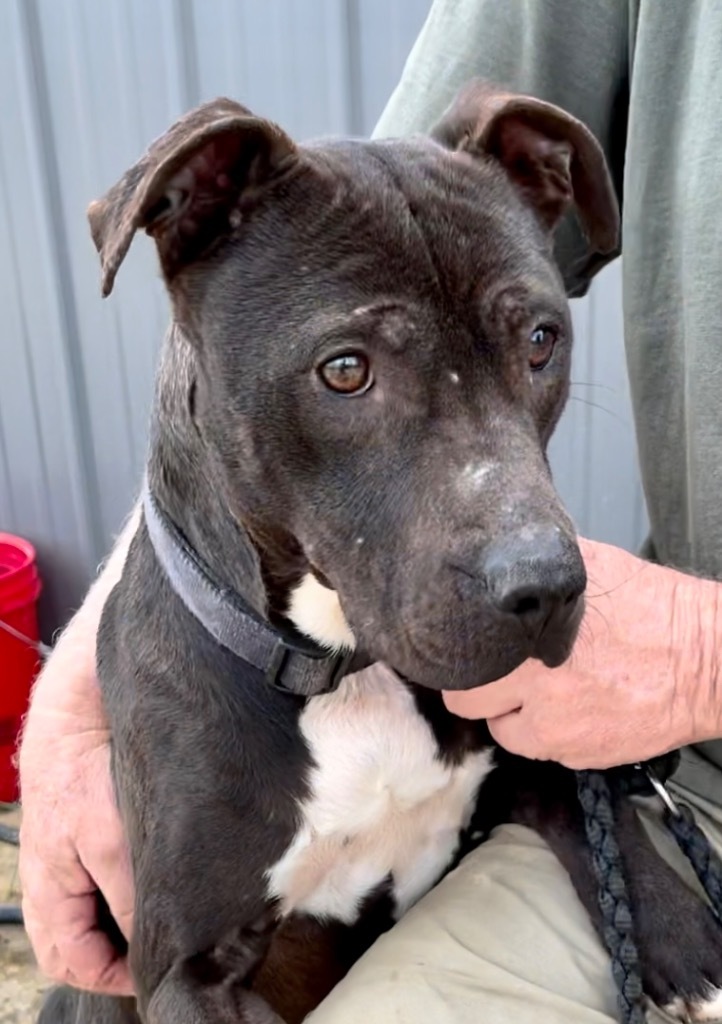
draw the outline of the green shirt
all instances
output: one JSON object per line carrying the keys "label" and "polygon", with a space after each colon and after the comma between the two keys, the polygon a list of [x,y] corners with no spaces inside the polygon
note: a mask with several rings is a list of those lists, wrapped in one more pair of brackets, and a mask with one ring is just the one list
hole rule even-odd
{"label": "green shirt", "polygon": [[[376,135],[389,136],[428,131],[466,80],[477,75],[555,103],[585,122],[604,146],[622,205],[625,342],[643,481],[651,527],[648,554],[665,564],[722,580],[722,150],[722,2],[706,0],[435,0],[398,85],[377,127]],[[576,224],[569,217],[558,233],[558,258],[571,296],[582,295],[602,262],[589,256]],[[722,740],[696,748],[702,794],[722,807],[722,775],[709,767],[722,768]]]}

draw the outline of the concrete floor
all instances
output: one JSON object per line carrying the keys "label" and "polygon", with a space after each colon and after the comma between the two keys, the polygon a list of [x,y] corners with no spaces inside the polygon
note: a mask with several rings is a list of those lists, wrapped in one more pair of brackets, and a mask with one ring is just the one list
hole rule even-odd
{"label": "concrete floor", "polygon": [[[26,936],[21,926],[0,926],[0,1024],[33,1024],[36,1018],[43,992],[48,985],[38,971]],[[17,869],[17,848],[0,842],[0,903],[19,903],[20,897]],[[15,826],[19,823],[19,813],[14,810],[3,810],[0,804],[0,823]]]}

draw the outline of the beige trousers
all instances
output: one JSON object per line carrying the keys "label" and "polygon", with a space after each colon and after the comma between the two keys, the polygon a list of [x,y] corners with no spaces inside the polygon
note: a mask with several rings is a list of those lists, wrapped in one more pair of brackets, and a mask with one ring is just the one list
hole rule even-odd
{"label": "beige trousers", "polygon": [[[308,1020],[308,1024],[616,1024],[616,998],[608,958],[565,872],[539,836],[521,826],[503,826],[403,918],[387,935],[383,936]],[[718,848],[722,851],[722,774],[690,754],[670,791],[694,806],[699,822]],[[640,812],[658,848],[694,884],[687,865],[654,813],[644,808]],[[648,1019],[656,1024],[669,1018],[652,1008]],[[713,802],[691,794],[685,782],[696,791],[715,795]]]}

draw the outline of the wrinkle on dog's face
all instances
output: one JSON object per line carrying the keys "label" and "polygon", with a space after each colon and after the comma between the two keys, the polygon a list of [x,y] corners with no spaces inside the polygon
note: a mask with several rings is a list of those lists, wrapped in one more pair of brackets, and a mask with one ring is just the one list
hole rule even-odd
{"label": "wrinkle on dog's face", "polygon": [[[569,313],[561,282],[550,260],[548,238],[497,165],[454,156],[429,141],[333,144],[305,152],[309,172],[284,185],[218,253],[186,274],[181,286],[193,292],[200,360],[213,387],[202,430],[218,450],[240,521],[271,522],[295,540],[307,561],[335,589],[348,626],[361,647],[419,683],[446,688],[476,685],[505,673],[538,650],[515,617],[495,610],[481,582],[462,580],[455,565],[480,559],[489,546],[512,531],[547,522],[573,542],[573,529],[551,484],[544,449],[566,397],[571,339]],[[340,394],[323,381],[321,367],[343,356],[361,357],[374,380],[359,394]],[[530,370],[530,337],[539,327],[552,329],[557,342],[545,369]],[[573,611],[559,630],[557,660],[567,651],[579,617]],[[357,383],[358,366],[351,364],[351,383]]]}

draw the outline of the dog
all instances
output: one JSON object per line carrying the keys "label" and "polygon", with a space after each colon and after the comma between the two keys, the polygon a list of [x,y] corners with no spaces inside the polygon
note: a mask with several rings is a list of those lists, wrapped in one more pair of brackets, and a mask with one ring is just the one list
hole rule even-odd
{"label": "dog", "polygon": [[[113,778],[130,845],[137,898],[129,954],[137,998],[117,999],[57,988],[41,1013],[41,1024],[300,1023],[371,943],[502,819],[538,829],[559,856],[597,927],[603,927],[572,774],[553,764],[533,765],[496,749],[484,724],[459,720],[446,711],[440,691],[475,687],[504,675],[530,657],[555,667],[571,652],[583,612],[586,575],[573,528],[552,483],[545,449],[568,395],[572,331],[565,289],[553,256],[554,229],[573,208],[595,254],[615,252],[619,226],[617,202],[601,150],[586,126],[552,105],[474,80],[462,90],[430,136],[385,141],[327,140],[297,146],[282,129],[227,98],[206,103],[178,120],[88,213],[107,296],[136,230],[153,236],[173,313],[159,368],[140,524],[120,581],[106,603],[98,639],[98,671],[111,730]],[[713,915],[657,856],[628,804],[620,812],[619,838],[628,871],[646,992],[660,1006],[701,1021],[720,1011],[722,934]]]}

